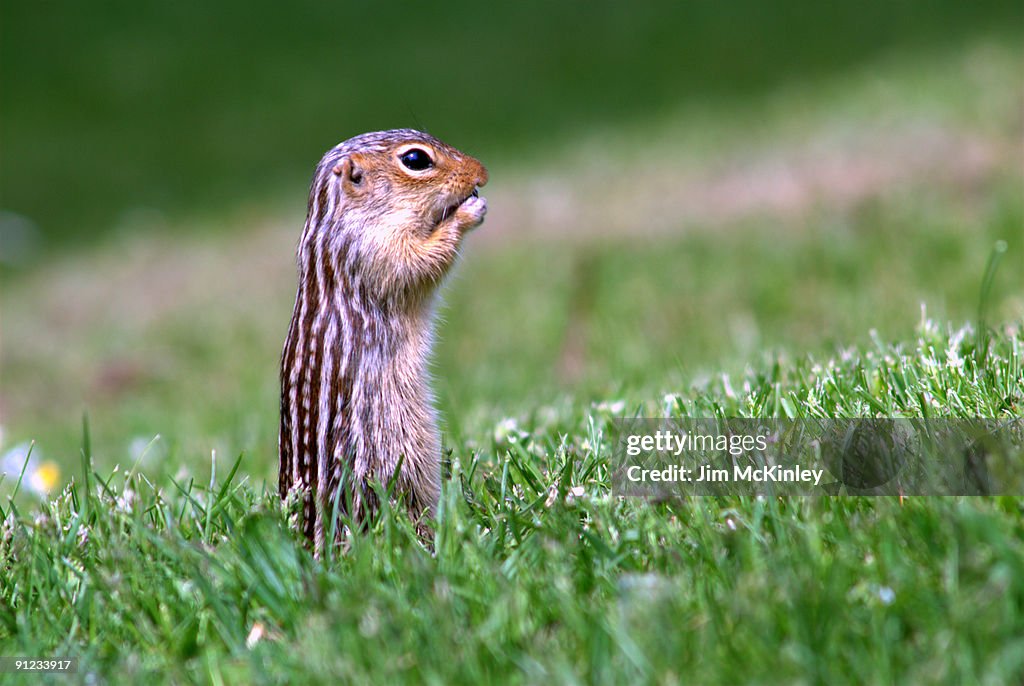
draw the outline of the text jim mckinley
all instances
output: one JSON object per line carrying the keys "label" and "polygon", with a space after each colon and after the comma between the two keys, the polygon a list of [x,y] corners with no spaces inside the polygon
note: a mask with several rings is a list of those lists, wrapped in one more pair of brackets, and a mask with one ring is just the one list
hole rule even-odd
{"label": "text jim mckinley", "polygon": [[711,467],[707,465],[700,465],[696,470],[677,465],[670,465],[656,469],[644,468],[638,465],[632,465],[626,469],[626,478],[634,482],[783,482],[812,482],[818,486],[825,470],[804,468],[799,466],[785,467],[778,465],[745,466],[733,465],[732,469]]}
{"label": "text jim mckinley", "polygon": [[[732,469],[702,465],[691,468],[672,463],[655,469],[633,465],[626,469],[626,478],[633,482],[777,482],[785,483],[812,482],[818,486],[825,470],[805,468],[798,464],[784,467],[779,465],[733,465]],[[653,451],[678,456],[685,451],[716,451],[736,457],[752,450],[765,451],[769,441],[765,435],[717,435],[659,430],[650,435],[636,434],[628,436],[626,443],[627,456],[634,457],[645,451]]]}

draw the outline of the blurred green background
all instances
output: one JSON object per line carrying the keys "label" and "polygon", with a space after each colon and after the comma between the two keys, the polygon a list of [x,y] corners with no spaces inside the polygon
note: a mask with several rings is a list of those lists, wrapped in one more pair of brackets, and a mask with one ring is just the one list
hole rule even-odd
{"label": "blurred green background", "polygon": [[286,8],[270,2],[4,2],[0,35],[3,95],[1,184],[4,208],[30,218],[45,246],[91,241],[114,226],[126,211],[147,207],[181,216],[270,193],[294,196],[293,183],[306,178],[314,161],[331,144],[358,132],[409,125],[425,127],[489,159],[539,159],[582,129],[644,122],[689,102],[746,105],[751,98],[800,80],[824,77],[888,53],[953,48],[980,33],[1019,37],[1024,10],[1018,1],[976,3],[921,1],[850,3],[783,2],[677,3],[510,3],[482,9],[478,3],[295,3]]}
{"label": "blurred green background", "polygon": [[204,465],[211,449],[249,455],[242,467],[258,477],[272,477],[275,459],[277,358],[294,295],[293,247],[304,215],[307,180],[322,151],[361,131],[403,126],[422,127],[482,159],[491,171],[489,220],[470,238],[464,263],[448,288],[437,358],[437,389],[452,440],[480,434],[507,416],[531,416],[554,404],[656,398],[771,355],[832,354],[878,335],[906,339],[922,312],[959,323],[975,318],[981,274],[995,240],[1009,245],[993,291],[992,321],[1018,331],[1024,308],[1022,127],[1024,7],[1020,2],[724,3],[521,3],[485,8],[475,3],[370,3],[5,2],[0,7],[0,322],[0,454],[16,455],[30,439],[68,475],[77,461],[82,411],[90,412],[100,464],[129,463],[160,433],[146,459],[153,470]]}

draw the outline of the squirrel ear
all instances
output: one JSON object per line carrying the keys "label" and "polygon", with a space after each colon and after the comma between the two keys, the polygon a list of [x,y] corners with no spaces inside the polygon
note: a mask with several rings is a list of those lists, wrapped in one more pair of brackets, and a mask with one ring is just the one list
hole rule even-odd
{"label": "squirrel ear", "polygon": [[342,185],[346,194],[351,194],[361,187],[363,180],[363,171],[355,161],[349,156],[344,156],[341,161],[332,168],[332,172],[337,176],[341,177]]}

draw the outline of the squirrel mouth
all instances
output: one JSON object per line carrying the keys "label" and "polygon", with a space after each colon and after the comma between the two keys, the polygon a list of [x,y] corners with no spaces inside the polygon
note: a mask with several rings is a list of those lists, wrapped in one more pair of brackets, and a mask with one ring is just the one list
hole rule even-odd
{"label": "squirrel mouth", "polygon": [[442,223],[453,216],[466,202],[472,198],[479,198],[479,191],[477,187],[474,187],[471,193],[444,207],[440,210],[435,210],[432,218],[435,229]]}

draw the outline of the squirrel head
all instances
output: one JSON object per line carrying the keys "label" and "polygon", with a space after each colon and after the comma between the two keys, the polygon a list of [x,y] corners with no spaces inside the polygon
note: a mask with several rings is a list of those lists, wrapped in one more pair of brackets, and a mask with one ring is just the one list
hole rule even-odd
{"label": "squirrel head", "polygon": [[324,233],[330,242],[343,242],[349,245],[386,250],[408,240],[424,240],[443,227],[465,232],[479,225],[486,214],[486,202],[479,196],[478,187],[487,183],[488,171],[479,161],[428,134],[411,129],[397,129],[358,135],[329,150],[320,161],[310,191],[305,239]]}

